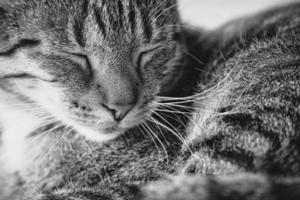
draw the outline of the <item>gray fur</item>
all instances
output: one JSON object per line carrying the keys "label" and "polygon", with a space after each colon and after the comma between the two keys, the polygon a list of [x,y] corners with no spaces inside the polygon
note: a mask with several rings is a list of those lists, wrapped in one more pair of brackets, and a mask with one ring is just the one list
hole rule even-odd
{"label": "gray fur", "polygon": [[[299,159],[300,73],[300,4],[289,6],[272,10],[256,16],[229,23],[217,30],[208,33],[186,30],[182,31],[188,49],[187,60],[183,77],[169,94],[169,100],[177,96],[177,104],[173,104],[175,110],[192,112],[186,107],[193,105],[195,110],[187,128],[177,121],[176,116],[187,122],[187,117],[174,113],[167,115],[162,111],[161,115],[169,117],[167,122],[161,119],[162,123],[178,132],[162,130],[153,124],[148,126],[156,133],[157,138],[138,128],[131,129],[124,135],[106,144],[90,141],[73,131],[63,138],[62,136],[69,128],[58,128],[46,135],[38,135],[45,130],[41,129],[32,134],[26,151],[29,164],[16,174],[4,176],[14,179],[19,178],[18,182],[10,181],[17,187],[7,186],[0,190],[8,200],[14,200],[14,197],[6,197],[10,190],[22,196],[22,200],[52,200],[139,199],[152,200],[185,199],[189,200],[234,199],[256,200],[265,199],[300,199],[300,179],[295,177],[300,173]],[[193,96],[183,98],[191,94],[191,90],[195,91]],[[189,102],[183,105],[183,99]]]}

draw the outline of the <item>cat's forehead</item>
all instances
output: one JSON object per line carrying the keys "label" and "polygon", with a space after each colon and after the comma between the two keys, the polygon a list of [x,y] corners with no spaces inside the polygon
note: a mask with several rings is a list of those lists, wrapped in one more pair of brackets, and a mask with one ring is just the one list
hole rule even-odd
{"label": "cat's forehead", "polygon": [[83,47],[91,48],[95,47],[108,46],[119,48],[126,48],[130,45],[138,45],[142,43],[153,43],[163,41],[168,41],[178,29],[179,18],[177,13],[176,0],[167,0],[163,1],[159,0],[63,0],[59,1],[53,0],[33,0],[29,1],[19,0],[3,1],[7,3],[0,3],[0,5],[5,4],[10,4],[15,15],[22,28],[16,31],[24,31],[21,33],[27,37],[27,31],[29,36],[38,35],[51,41],[51,43],[61,46],[67,46],[74,42]]}
{"label": "cat's forehead", "polygon": [[116,45],[129,45],[127,44],[133,41],[138,42],[150,42],[154,40],[158,40],[167,39],[168,35],[171,31],[164,32],[168,27],[172,29],[177,26],[171,26],[179,22],[178,21],[177,12],[174,1],[166,1],[166,2],[151,0],[116,0],[112,1],[104,0],[99,0],[95,1],[90,1],[85,4],[82,4],[81,9],[78,13],[79,17],[74,19],[72,28],[75,36],[79,43],[83,45],[90,46],[96,43],[108,43],[113,46]]}
{"label": "cat's forehead", "polygon": [[[163,1],[157,0],[84,0],[79,1],[70,1],[68,4],[59,4],[60,15],[55,9],[54,12],[59,19],[57,21],[51,12],[47,21],[55,23],[63,18],[61,14],[63,12],[68,22],[68,30],[69,36],[73,36],[77,42],[79,44],[84,47],[107,46],[125,46],[132,44],[132,42],[141,43],[149,43],[161,40],[167,40],[177,27],[172,25],[179,23],[176,5],[176,1],[172,0]],[[56,21],[53,22],[53,16]]]}

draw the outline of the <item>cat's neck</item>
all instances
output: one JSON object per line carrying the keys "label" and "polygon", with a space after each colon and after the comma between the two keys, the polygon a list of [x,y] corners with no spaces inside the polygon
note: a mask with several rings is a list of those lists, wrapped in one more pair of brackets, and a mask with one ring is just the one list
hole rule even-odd
{"label": "cat's neck", "polygon": [[1,134],[1,138],[0,159],[4,164],[6,169],[12,172],[18,171],[20,167],[23,167],[25,162],[26,156],[25,145],[26,147],[26,138],[31,132],[37,128],[42,124],[42,120],[34,116],[24,109],[21,109],[24,102],[18,100],[15,96],[8,93],[0,89],[0,116]]}

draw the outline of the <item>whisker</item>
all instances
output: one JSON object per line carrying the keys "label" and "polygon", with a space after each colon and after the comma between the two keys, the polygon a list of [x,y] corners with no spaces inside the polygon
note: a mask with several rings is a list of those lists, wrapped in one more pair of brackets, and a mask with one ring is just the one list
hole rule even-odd
{"label": "whisker", "polygon": [[163,1],[154,8],[153,11],[150,16],[153,17],[159,12],[163,9],[166,4],[172,0],[166,0],[164,1]]}
{"label": "whisker", "polygon": [[185,140],[181,134],[176,132],[176,131],[171,128],[155,119],[154,120],[152,123],[154,123],[160,125],[160,126],[176,136],[179,140],[180,141],[181,141],[183,145],[187,147],[187,148],[192,154],[192,150],[189,148],[188,144],[186,144]]}
{"label": "whisker", "polygon": [[[167,123],[170,127],[174,129],[174,132],[175,130],[177,134],[178,132],[179,136],[180,134],[177,130],[178,129],[173,126],[175,125],[173,125],[167,120],[158,113],[154,111],[153,114],[154,114],[160,118],[162,120]],[[182,138],[183,140],[183,137]]]}
{"label": "whisker", "polygon": [[177,110],[169,110],[157,108],[156,107],[155,111],[158,111],[166,113],[176,114],[180,114],[184,115],[189,114],[189,112],[185,112]]}
{"label": "whisker", "polygon": [[161,32],[162,30],[170,27],[171,28],[173,27],[184,28],[196,31],[200,31],[196,28],[191,26],[189,26],[178,24],[168,24],[170,25],[166,25],[159,28],[154,31],[153,34],[155,35]]}
{"label": "whisker", "polygon": [[[163,104],[159,103],[158,102],[157,107],[155,110],[163,112],[171,113],[175,116],[178,116],[174,114],[180,114],[187,118],[191,121],[190,115],[192,115],[192,112],[194,108],[192,107],[183,108],[188,111],[177,110],[179,109],[176,106],[172,105],[166,105],[164,102]],[[181,107],[180,109],[182,109]]]}
{"label": "whisker", "polygon": [[[154,111],[153,112],[157,111],[161,113],[168,113],[168,116],[166,117],[170,118],[175,121],[179,123],[184,127],[186,128],[187,124],[192,122],[193,124],[195,123],[192,117],[190,117],[191,113],[182,113],[178,111],[178,113],[175,109],[174,111],[172,110],[167,110],[157,109]],[[184,117],[188,119],[189,122],[184,122],[183,119],[182,119],[177,115],[180,114]],[[171,114],[173,115],[170,115]]]}
{"label": "whisker", "polygon": [[[155,137],[162,147],[164,151],[165,155],[165,156],[167,159],[168,161],[168,153],[164,145],[160,139],[151,128],[150,126],[145,123],[145,126],[148,127],[149,130],[151,134]],[[152,121],[150,119],[152,118],[149,118],[148,121]]]}
{"label": "whisker", "polygon": [[164,10],[156,17],[155,17],[153,21],[155,21],[164,14],[164,13],[178,5],[179,3],[178,2],[170,6]]}
{"label": "whisker", "polygon": [[200,65],[201,66],[205,63],[203,62],[198,58],[190,53],[186,51],[183,52],[188,55],[197,61]]}
{"label": "whisker", "polygon": [[[29,143],[33,144],[33,143],[41,138],[46,136],[47,135],[52,133],[52,131],[53,131],[60,128],[65,126],[64,124],[58,123],[57,125],[50,129],[48,129],[40,133],[36,136],[30,140],[29,139]],[[44,126],[39,127],[41,128]],[[48,123],[47,125],[49,125]],[[43,145],[42,143],[41,145]]]}
{"label": "whisker", "polygon": [[[46,160],[47,156],[52,149],[54,148],[57,143],[58,145],[58,141],[59,143],[61,139],[64,139],[62,138],[68,135],[66,134],[68,134],[74,129],[70,128],[71,129],[67,131],[60,137],[55,142],[52,146],[50,146],[46,152],[44,152],[45,154],[40,160],[39,162],[42,163]],[[28,196],[28,199],[37,194],[38,192],[38,187],[36,190],[29,193],[30,192],[23,190],[25,189],[21,189],[23,194],[19,195],[21,196],[21,199],[27,198]],[[44,145],[42,144],[37,147],[36,146],[34,147],[40,149],[41,145]],[[55,130],[55,128],[52,129]],[[56,128],[58,128],[57,126]],[[44,134],[43,132],[42,134]]]}
{"label": "whisker", "polygon": [[143,122],[142,121],[141,126],[146,132],[153,142],[159,154],[161,154],[161,151],[157,144],[155,140],[145,125],[147,123]]}
{"label": "whisker", "polygon": [[[178,123],[180,123],[178,124],[185,128],[187,127],[188,122],[184,122],[182,118],[181,120],[181,116],[180,118],[177,113],[171,111],[166,113],[168,113],[168,116],[167,117],[173,120]],[[157,110],[154,110],[159,112],[157,113],[163,113],[163,111]],[[188,115],[183,115],[184,117],[189,118]],[[190,122],[190,119],[189,120]]]}
{"label": "whisker", "polygon": [[60,136],[62,137],[60,137],[50,146],[46,152],[43,153],[45,154],[41,159],[41,163],[44,162],[44,161],[48,155],[59,142],[70,133],[71,133],[72,130],[73,132],[73,128],[71,128],[65,132]]}
{"label": "whisker", "polygon": [[[175,111],[184,112],[181,114],[192,113],[193,109],[194,110],[198,108],[194,108],[189,106],[174,104],[170,103],[157,103],[158,109],[159,107],[162,108],[168,108]],[[177,110],[175,109],[181,109],[185,111]]]}
{"label": "whisker", "polygon": [[[210,88],[205,90],[202,92],[190,96],[184,97],[174,97],[158,96],[157,99],[159,99],[161,101],[176,101],[176,100],[180,101],[185,100],[189,101],[189,100],[193,101],[197,101],[202,100],[206,98],[210,97],[222,92],[224,93],[228,92],[226,85],[230,84],[230,80],[229,82],[228,80],[234,72],[234,69],[231,70],[231,71],[226,74],[226,76],[221,80],[217,82],[219,83]],[[237,72],[236,76],[238,77],[241,72],[242,74],[243,69],[241,69]],[[221,87],[224,83],[226,83],[225,85]]]}

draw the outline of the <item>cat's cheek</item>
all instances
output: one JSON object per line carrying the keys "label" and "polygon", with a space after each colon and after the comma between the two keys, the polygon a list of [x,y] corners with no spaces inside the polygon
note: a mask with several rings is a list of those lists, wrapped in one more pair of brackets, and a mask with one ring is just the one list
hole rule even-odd
{"label": "cat's cheek", "polygon": [[7,81],[6,83],[9,87],[9,91],[10,91],[15,94],[18,94],[19,97],[22,98],[29,100],[36,103],[39,106],[46,108],[50,106],[52,108],[48,108],[51,109],[57,105],[60,101],[60,97],[59,96],[62,92],[63,91],[59,88],[53,87],[48,82],[37,79],[23,78],[25,79],[19,78],[21,79],[12,79]]}
{"label": "cat's cheek", "polygon": [[[25,89],[21,92],[25,95],[31,100],[35,102],[38,106],[42,107],[45,111],[54,116],[57,116],[62,114],[63,106],[62,100],[64,95],[64,89],[60,87],[53,86],[53,85],[43,81],[38,81],[36,82],[32,82],[26,86],[25,85],[26,89]],[[26,85],[26,83],[23,84]]]}
{"label": "cat's cheek", "polygon": [[12,78],[6,82],[6,85],[9,86],[9,90],[15,93],[23,94],[24,92],[25,96],[29,92],[38,88],[39,82],[38,80],[34,79],[14,79]]}

